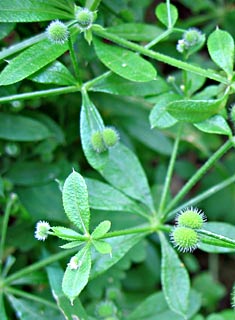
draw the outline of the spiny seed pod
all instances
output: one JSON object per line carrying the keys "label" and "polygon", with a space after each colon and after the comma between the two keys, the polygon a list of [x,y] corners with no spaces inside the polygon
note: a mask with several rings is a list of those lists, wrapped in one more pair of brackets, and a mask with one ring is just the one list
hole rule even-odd
{"label": "spiny seed pod", "polygon": [[104,143],[108,148],[112,147],[116,145],[119,139],[119,136],[116,130],[112,128],[108,127],[107,127],[102,131],[102,135]]}
{"label": "spiny seed pod", "polygon": [[77,22],[79,27],[82,31],[89,29],[92,25],[94,18],[94,13],[88,9],[87,8],[83,8],[79,7],[78,8],[75,15],[76,17]]}
{"label": "spiny seed pod", "polygon": [[107,317],[111,317],[116,315],[117,309],[115,305],[112,301],[101,301],[96,307],[96,312],[97,316],[107,319]]}
{"label": "spiny seed pod", "polygon": [[53,20],[47,28],[46,31],[48,39],[53,43],[58,44],[64,44],[68,39],[69,34],[67,26],[65,24],[58,20],[54,21]]}
{"label": "spiny seed pod", "polygon": [[108,149],[107,148],[105,144],[103,139],[102,132],[98,131],[97,131],[93,133],[91,137],[91,143],[93,148],[96,152],[101,153]]}
{"label": "spiny seed pod", "polygon": [[47,238],[49,234],[49,229],[50,231],[51,227],[49,223],[45,221],[39,221],[38,223],[37,221],[36,227],[35,234],[34,234],[36,239],[42,241],[43,241]]}
{"label": "spiny seed pod", "polygon": [[187,208],[183,210],[177,215],[176,220],[177,225],[180,226],[187,227],[195,229],[200,229],[203,225],[203,223],[207,221],[205,214],[200,210],[199,210],[196,208],[190,207],[192,208]]}
{"label": "spiny seed pod", "polygon": [[191,28],[187,30],[186,30],[183,35],[183,39],[186,47],[191,47],[196,45],[202,41],[203,34],[202,33],[199,29],[195,28]]}
{"label": "spiny seed pod", "polygon": [[199,238],[198,234],[194,229],[185,227],[184,227],[179,226],[174,228],[170,236],[174,246],[181,252],[191,252],[195,250],[198,246]]}

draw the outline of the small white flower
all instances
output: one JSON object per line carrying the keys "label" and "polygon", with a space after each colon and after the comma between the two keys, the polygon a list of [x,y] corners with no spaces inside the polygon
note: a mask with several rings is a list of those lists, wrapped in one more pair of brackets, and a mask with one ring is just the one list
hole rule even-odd
{"label": "small white flower", "polygon": [[35,238],[38,240],[43,241],[47,238],[49,233],[48,233],[51,227],[49,223],[45,221],[39,221],[38,223],[37,221],[35,233]]}
{"label": "small white flower", "polygon": [[80,266],[79,260],[78,257],[74,256],[70,259],[70,263],[69,261],[68,266],[69,266],[71,270],[77,270]]}

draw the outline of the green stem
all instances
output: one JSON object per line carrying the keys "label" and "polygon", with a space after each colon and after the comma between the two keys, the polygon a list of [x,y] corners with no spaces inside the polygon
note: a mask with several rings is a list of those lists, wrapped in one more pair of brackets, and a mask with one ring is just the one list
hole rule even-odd
{"label": "green stem", "polygon": [[5,290],[5,291],[14,295],[18,296],[43,304],[48,307],[58,310],[58,306],[54,303],[53,303],[35,295],[28,293],[18,289],[10,287],[7,287]]}
{"label": "green stem", "polygon": [[73,250],[68,250],[52,255],[49,257],[33,264],[23,269],[16,272],[4,279],[1,283],[1,285],[2,287],[10,284],[14,281],[23,277],[35,271],[55,262],[68,256],[77,251],[75,250],[77,249],[71,249]]}
{"label": "green stem", "polygon": [[227,243],[223,242],[223,245],[221,245],[221,241],[217,240],[218,239],[208,238],[202,238],[201,237],[200,242],[205,244],[219,247],[223,246],[223,248],[234,249],[235,251],[234,245],[232,244]]}
{"label": "green stem", "polygon": [[102,0],[86,0],[86,4],[85,6],[92,11],[95,11],[98,7],[101,1]]}
{"label": "green stem", "polygon": [[220,183],[217,184],[208,189],[195,197],[184,203],[172,211],[168,213],[167,218],[170,219],[178,212],[187,207],[189,207],[201,202],[202,201],[206,199],[223,189],[235,182],[235,173],[234,175],[229,178],[228,178]]}
{"label": "green stem", "polygon": [[166,30],[150,42],[147,45],[143,46],[147,49],[151,48],[152,47],[156,44],[170,35],[173,31],[173,29],[168,29]]}
{"label": "green stem", "polygon": [[220,75],[212,70],[204,69],[198,66],[189,64],[185,62],[165,55],[148,49],[142,46],[122,38],[116,35],[106,31],[98,25],[94,25],[92,28],[93,32],[98,36],[109,40],[122,46],[139,53],[149,57],[173,66],[205,77],[225,84],[229,84],[228,80],[223,76]]}
{"label": "green stem", "polygon": [[167,213],[188,193],[191,189],[202,177],[214,164],[218,159],[219,159],[231,148],[232,144],[231,140],[229,140],[223,144],[206,162],[191,178],[184,186],[169,204],[164,213],[164,217],[166,217]]}
{"label": "green stem", "polygon": [[82,84],[79,68],[78,63],[75,52],[73,44],[71,37],[69,37],[68,42],[69,49],[70,55],[74,70],[75,76],[77,80],[79,85],[81,86]]}
{"label": "green stem", "polygon": [[171,15],[170,4],[170,0],[166,0],[167,9],[168,23],[168,29],[171,29],[172,27],[172,20]]}
{"label": "green stem", "polygon": [[219,280],[219,258],[218,254],[210,253],[208,259],[208,263],[210,272],[214,280],[217,281]]}
{"label": "green stem", "polygon": [[2,270],[4,251],[5,243],[7,230],[8,224],[9,219],[12,207],[17,197],[15,194],[11,194],[6,206],[6,208],[4,214],[1,233],[0,251],[0,274]]}
{"label": "green stem", "polygon": [[218,234],[216,234],[207,230],[202,229],[198,229],[197,232],[200,234],[208,237],[211,238],[225,242],[225,243],[233,245],[233,246],[235,250],[235,240],[232,239]]}
{"label": "green stem", "polygon": [[77,86],[66,86],[68,87],[64,87],[52,89],[38,91],[26,93],[12,95],[0,98],[0,103],[13,101],[16,100],[26,100],[36,98],[52,96],[62,94],[70,93],[80,91],[80,88]]}
{"label": "green stem", "polygon": [[172,178],[173,172],[177,154],[179,144],[181,136],[182,130],[182,123],[179,124],[179,125],[177,134],[174,145],[171,155],[170,161],[168,167],[167,173],[165,179],[165,181],[163,189],[161,196],[159,208],[159,212],[160,218],[162,214],[164,209],[167,196],[169,191],[170,185]]}
{"label": "green stem", "polygon": [[111,75],[113,73],[110,71],[108,71],[99,76],[91,80],[86,82],[83,86],[83,88],[87,91],[96,91],[94,90],[93,90],[92,86],[96,85],[95,84],[100,82],[100,80],[104,79]]}

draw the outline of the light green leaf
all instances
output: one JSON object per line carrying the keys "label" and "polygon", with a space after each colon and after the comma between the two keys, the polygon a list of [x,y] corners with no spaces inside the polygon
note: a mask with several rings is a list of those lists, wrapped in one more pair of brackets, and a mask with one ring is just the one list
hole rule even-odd
{"label": "light green leaf", "polygon": [[[231,225],[227,223],[219,222],[208,222],[204,225],[203,229],[207,230],[214,233],[224,236],[233,240],[235,240],[235,226]],[[228,248],[222,246],[222,241],[221,243],[218,239],[217,243],[219,244],[217,245],[211,245],[200,242],[199,247],[202,250],[206,252],[217,253],[222,253],[235,252],[235,248],[234,247]],[[217,241],[215,239],[213,239],[213,240]]]}
{"label": "light green leaf", "polygon": [[109,221],[102,221],[95,229],[92,233],[91,235],[93,239],[98,239],[102,237],[110,230],[111,226],[111,222]]}
{"label": "light green leaf", "polygon": [[59,265],[59,264],[56,263],[46,268],[51,290],[54,298],[58,306],[58,307],[63,313],[66,318],[66,320],[74,320],[75,316],[85,320],[88,320],[88,316],[79,299],[78,297],[74,302],[74,304],[72,307],[71,305],[67,298],[64,294],[62,290],[62,286],[61,285],[63,276],[63,272]]}
{"label": "light green leaf", "polygon": [[[156,8],[155,12],[156,16],[165,26],[169,27],[173,27],[176,22],[178,18],[178,11],[176,7],[174,5],[170,4],[170,8],[169,13],[168,10],[167,4],[163,3],[160,3]],[[170,15],[168,16],[168,12]]]}
{"label": "light green leaf", "polygon": [[76,80],[70,72],[62,63],[58,61],[55,61],[50,64],[39,71],[30,76],[30,80],[41,83],[49,83],[61,85],[69,85],[76,84]]}
{"label": "light green leaf", "polygon": [[3,70],[0,75],[0,85],[7,85],[15,83],[20,81],[36,72],[48,64],[56,59],[64,53],[68,48],[68,43],[60,44],[52,44],[48,39],[41,41],[26,49],[17,56],[11,60],[7,66]]}
{"label": "light green leaf", "polygon": [[111,245],[112,249],[112,256],[106,255],[100,255],[99,253],[95,252],[92,253],[92,261],[91,278],[95,278],[96,277],[100,274],[104,272],[115,264],[133,247],[142,239],[146,236],[145,232],[140,234],[135,234],[115,237],[105,240]]}
{"label": "light green leaf", "polygon": [[75,239],[79,240],[84,237],[80,234],[73,230],[69,228],[63,227],[52,227],[52,229],[56,236],[62,239],[67,240],[71,240]]}
{"label": "light green leaf", "polygon": [[226,100],[225,96],[223,98],[215,100],[186,100],[176,101],[172,102],[167,105],[166,109],[172,116],[181,121],[195,123],[203,121],[207,119],[220,111],[220,110],[224,105],[226,101]]}
{"label": "light green leaf", "polygon": [[113,73],[109,73],[111,74],[106,77],[102,77],[98,83],[98,81],[88,90],[90,91],[103,92],[117,95],[130,96],[140,96],[157,95],[163,92],[169,91],[169,87],[165,81],[159,77],[155,80],[147,82],[136,82],[130,81],[119,76]]}
{"label": "light green leaf", "polygon": [[231,78],[233,73],[234,57],[234,41],[232,37],[228,32],[220,30],[221,29],[216,29],[209,37],[207,42],[208,50],[212,60],[221,68],[222,68]]}
{"label": "light green leaf", "polygon": [[14,28],[15,27],[15,23],[0,23],[0,40],[7,36]]}
{"label": "light green leaf", "polygon": [[47,163],[28,161],[21,161],[23,162],[18,162],[12,165],[10,169],[7,173],[6,177],[11,180],[14,184],[24,186],[32,186],[41,184],[45,184],[53,180],[58,176],[60,172],[60,168],[57,166],[53,164]]}
{"label": "light green leaf", "polygon": [[232,136],[232,132],[228,124],[224,118],[220,115],[216,115],[209,118],[208,119],[193,125],[196,127],[200,130],[204,132],[211,133],[220,134],[225,135]]}
{"label": "light green leaf", "polygon": [[160,234],[161,247],[162,251],[162,258],[161,277],[164,295],[169,306],[173,311],[182,316],[185,317],[187,313],[189,300],[190,286],[189,277],[187,271],[182,263],[179,259],[177,254],[165,238],[164,234]]}
{"label": "light green leaf", "polygon": [[76,269],[71,269],[70,265],[68,265],[64,274],[63,280],[62,283],[62,288],[65,295],[70,299],[72,305],[74,300],[80,293],[84,288],[88,282],[91,266],[91,259],[90,244],[88,244],[75,255],[76,258],[77,256],[78,262],[78,268]]}
{"label": "light green leaf", "polygon": [[51,0],[47,2],[43,0],[5,0],[1,2],[0,19],[1,22],[26,22],[43,21],[57,19],[73,19],[73,6],[68,4],[67,0]]}
{"label": "light green leaf", "polygon": [[119,191],[111,186],[105,183],[95,180],[86,178],[85,180],[87,185],[89,197],[89,203],[90,207],[98,210],[113,211],[121,211],[139,214],[142,210],[136,203]]}
{"label": "light green leaf", "polygon": [[107,28],[107,31],[117,35],[123,38],[134,41],[151,41],[162,33],[163,31],[162,29],[154,25],[139,23],[122,23],[124,24],[120,24]]}
{"label": "light green leaf", "polygon": [[98,57],[105,66],[122,77],[132,81],[143,82],[150,81],[156,79],[156,71],[152,65],[141,57],[130,51],[115,45],[106,44],[94,37],[95,50]]}
{"label": "light green leaf", "polygon": [[171,102],[176,100],[179,99],[179,95],[174,94],[170,93],[164,93],[158,97],[157,101],[150,113],[149,119],[150,119],[151,128],[155,128],[156,127],[162,129],[170,127],[177,123],[177,120],[169,114],[166,110],[167,105]]}
{"label": "light green leaf", "polygon": [[4,113],[0,113],[0,138],[5,140],[18,141],[39,141],[44,139],[50,137],[51,134],[45,126],[38,121],[35,120],[28,117]]}
{"label": "light green leaf", "polygon": [[84,241],[72,241],[65,244],[60,246],[60,248],[65,249],[71,249],[77,247],[78,247],[83,244],[84,244]]}
{"label": "light green leaf", "polygon": [[79,173],[73,171],[68,177],[65,181],[62,192],[63,205],[66,213],[70,221],[86,234],[89,232],[90,210],[89,211],[88,196],[87,187],[83,178]]}
{"label": "light green leaf", "polygon": [[92,242],[95,248],[99,253],[104,254],[110,254],[112,252],[112,248],[110,244],[104,241],[98,240],[93,240]]}

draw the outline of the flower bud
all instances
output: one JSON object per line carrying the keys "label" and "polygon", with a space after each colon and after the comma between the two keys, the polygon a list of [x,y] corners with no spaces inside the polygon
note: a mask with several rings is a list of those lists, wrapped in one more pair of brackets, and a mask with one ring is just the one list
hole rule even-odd
{"label": "flower bud", "polygon": [[78,7],[75,15],[80,29],[83,31],[89,29],[92,25],[94,18],[94,13],[88,9],[86,8],[84,8]]}
{"label": "flower bud", "polygon": [[185,227],[178,226],[177,228],[176,226],[171,234],[171,240],[176,248],[180,251],[183,252],[191,252],[195,250],[198,246],[199,238],[198,234],[194,229]]}
{"label": "flower bud", "polygon": [[50,228],[51,228],[49,223],[45,221],[39,221],[38,223],[37,221],[35,233],[35,237],[37,240],[44,241],[48,236]]}
{"label": "flower bud", "polygon": [[116,130],[110,127],[106,127],[102,132],[102,135],[104,143],[108,148],[112,147],[116,145],[119,139],[119,136]]}
{"label": "flower bud", "polygon": [[187,30],[186,30],[183,35],[183,39],[186,47],[188,48],[196,45],[202,41],[203,35],[201,31],[199,29],[195,28],[191,28]]}
{"label": "flower bud", "polygon": [[65,24],[58,20],[54,21],[53,20],[47,28],[46,31],[48,39],[53,43],[58,44],[64,44],[68,39],[69,34],[67,26]]}

